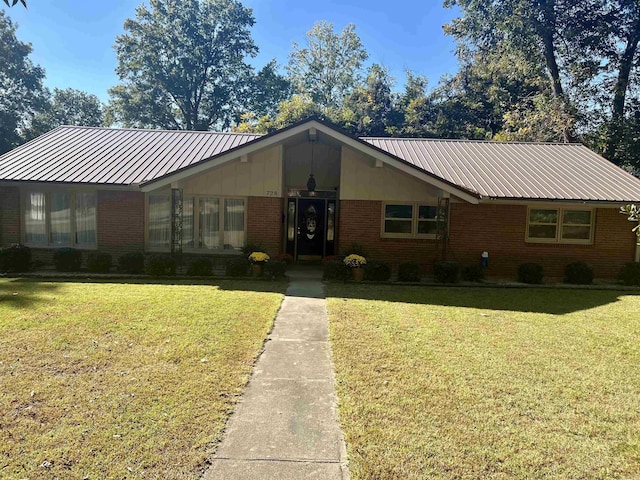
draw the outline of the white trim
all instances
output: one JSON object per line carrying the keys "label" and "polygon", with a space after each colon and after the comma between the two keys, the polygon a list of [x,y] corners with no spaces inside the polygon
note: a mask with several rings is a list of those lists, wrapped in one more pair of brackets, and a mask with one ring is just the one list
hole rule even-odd
{"label": "white trim", "polygon": [[334,139],[381,162],[386,163],[406,173],[472,204],[479,204],[479,198],[436,177],[423,172],[382,152],[375,148],[323,125],[314,119],[276,134],[255,140],[249,144],[230,152],[221,154],[213,159],[206,160],[157,180],[152,180],[139,188],[144,192],[155,190],[179,180],[198,174],[228,162],[280,143],[287,139],[302,133],[307,133],[309,129],[313,128]]}

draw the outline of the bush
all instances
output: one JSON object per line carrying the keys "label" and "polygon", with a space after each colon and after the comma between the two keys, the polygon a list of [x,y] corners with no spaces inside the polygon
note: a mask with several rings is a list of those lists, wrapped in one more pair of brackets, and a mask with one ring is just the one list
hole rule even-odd
{"label": "bush", "polygon": [[82,255],[81,251],[73,248],[68,247],[58,249],[54,252],[53,259],[55,269],[60,272],[76,272],[80,271],[82,263]]}
{"label": "bush", "polygon": [[620,272],[619,276],[619,280],[625,285],[630,286],[634,285],[636,286],[640,286],[640,262],[631,262],[624,265]]}
{"label": "bush", "polygon": [[355,254],[361,256],[366,257],[366,256],[364,252],[364,247],[360,244],[353,242],[347,250],[343,252],[343,258],[349,255]]}
{"label": "bush", "polygon": [[543,268],[540,264],[534,263],[525,263],[518,266],[517,279],[519,282],[531,284],[541,284],[543,279]]}
{"label": "bush", "polygon": [[264,270],[267,277],[275,279],[284,278],[285,274],[288,264],[285,260],[271,260],[265,264]]}
{"label": "bush", "polygon": [[253,243],[248,243],[242,247],[242,251],[245,256],[248,257],[251,253],[256,252],[264,252],[266,251],[263,246],[259,243],[255,243],[251,242]]}
{"label": "bush", "polygon": [[130,274],[140,274],[144,273],[145,267],[145,255],[141,252],[130,252],[119,257],[119,271],[123,273]]}
{"label": "bush", "polygon": [[350,268],[346,266],[342,260],[330,260],[325,262],[323,268],[323,280],[334,280],[345,281],[352,276]]}
{"label": "bush", "polygon": [[462,272],[462,277],[465,281],[474,282],[481,282],[484,278],[484,269],[479,265],[476,264],[465,267]]}
{"label": "bush", "polygon": [[250,264],[247,258],[241,257],[243,258],[237,257],[228,260],[226,264],[226,276],[236,277],[247,276],[248,270]]}
{"label": "bush", "polygon": [[402,282],[419,282],[421,278],[421,270],[420,265],[416,262],[407,262],[399,265],[398,274],[398,280]]}
{"label": "bush", "polygon": [[440,283],[459,283],[461,276],[461,267],[458,262],[452,261],[441,260],[434,263],[434,276],[436,281]]}
{"label": "bush", "polygon": [[110,254],[106,253],[90,252],[87,257],[87,268],[89,272],[94,273],[107,273],[111,270],[112,258]]}
{"label": "bush", "polygon": [[174,258],[164,255],[150,255],[145,262],[145,274],[153,276],[174,276],[176,273],[176,262]]}
{"label": "bush", "polygon": [[26,272],[29,270],[31,262],[31,252],[30,248],[20,244],[16,244],[6,248],[0,249],[0,272],[9,272],[13,273],[20,272]]}
{"label": "bush", "polygon": [[583,262],[575,262],[568,264],[565,268],[563,282],[565,283],[581,285],[587,285],[592,283],[594,277],[593,268],[589,265]]}
{"label": "bush", "polygon": [[365,273],[365,280],[374,281],[380,281],[384,282],[389,280],[391,276],[391,267],[386,262],[373,260],[368,260],[366,266],[364,267]]}
{"label": "bush", "polygon": [[189,266],[187,270],[186,274],[190,276],[211,276],[212,274],[213,263],[209,258],[201,257],[194,260]]}

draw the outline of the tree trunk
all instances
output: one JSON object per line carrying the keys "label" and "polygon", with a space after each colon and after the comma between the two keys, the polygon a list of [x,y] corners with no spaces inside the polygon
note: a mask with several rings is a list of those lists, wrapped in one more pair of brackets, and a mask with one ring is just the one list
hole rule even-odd
{"label": "tree trunk", "polygon": [[614,96],[612,106],[612,115],[608,131],[607,138],[603,154],[606,158],[618,164],[616,156],[618,147],[622,139],[623,134],[624,114],[626,98],[630,75],[640,39],[640,19],[634,26],[633,30],[628,38],[627,44],[624,52],[620,59],[618,75],[614,89]]}

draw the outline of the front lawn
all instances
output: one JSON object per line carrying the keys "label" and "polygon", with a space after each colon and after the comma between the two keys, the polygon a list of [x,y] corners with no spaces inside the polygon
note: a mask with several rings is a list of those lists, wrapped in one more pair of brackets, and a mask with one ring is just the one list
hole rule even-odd
{"label": "front lawn", "polygon": [[217,286],[207,285],[54,283],[0,279],[0,479],[44,478],[109,479],[136,478],[199,479],[228,416],[241,392],[282,300],[282,285],[259,282],[222,282]]}
{"label": "front lawn", "polygon": [[345,432],[350,466],[353,479],[477,479],[546,478],[555,479],[640,478],[640,296],[627,292],[589,290],[456,288],[340,285],[332,284],[328,303],[331,337],[337,381],[340,420]]}

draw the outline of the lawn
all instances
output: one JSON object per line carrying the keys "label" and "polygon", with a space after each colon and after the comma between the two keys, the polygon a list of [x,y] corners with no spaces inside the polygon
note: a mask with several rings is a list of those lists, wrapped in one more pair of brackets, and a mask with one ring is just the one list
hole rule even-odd
{"label": "lawn", "polygon": [[553,479],[640,478],[640,296],[637,292],[545,289],[506,289],[337,285],[329,286],[328,310],[339,400],[339,415],[345,432],[350,469],[354,479],[521,479],[540,478]]}
{"label": "lawn", "polygon": [[199,478],[248,377],[282,300],[283,285],[260,282],[222,282],[217,285],[126,284],[100,283],[54,283],[0,279],[0,479],[46,478],[103,479],[141,478],[186,479]]}

